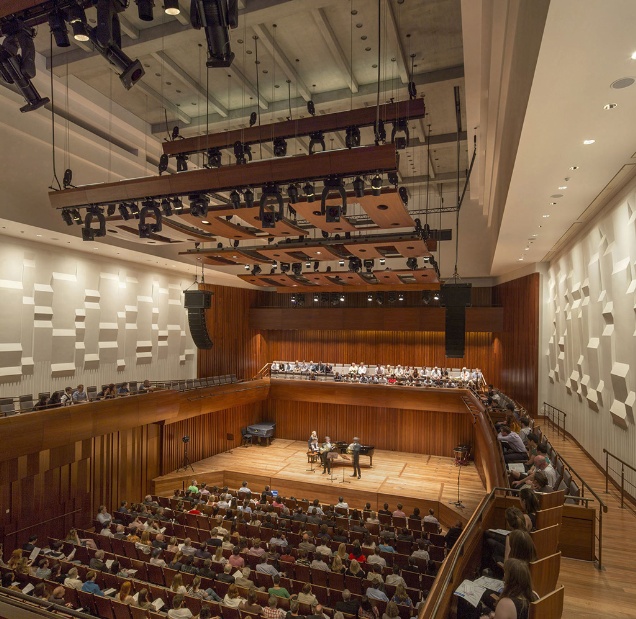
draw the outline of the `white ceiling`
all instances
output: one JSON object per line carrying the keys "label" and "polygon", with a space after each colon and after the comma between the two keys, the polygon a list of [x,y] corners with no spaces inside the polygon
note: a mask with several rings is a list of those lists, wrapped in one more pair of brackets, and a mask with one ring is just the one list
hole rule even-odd
{"label": "white ceiling", "polygon": [[[531,3],[475,0],[382,0],[381,101],[406,97],[404,77],[413,52],[418,93],[425,95],[429,117],[411,127],[419,141],[428,123],[434,135],[455,131],[453,85],[462,88],[463,125],[470,137],[462,145],[462,178],[468,163],[474,134],[478,140],[478,159],[460,218],[459,274],[465,278],[500,276],[546,258],[561,238],[624,165],[634,163],[636,85],[621,91],[608,88],[613,79],[636,75],[636,42],[631,27],[636,21],[636,2],[613,0],[611,10],[596,0],[535,0]],[[319,114],[376,103],[377,3],[371,0],[250,0],[241,14],[239,28],[230,34],[237,57],[232,69],[210,71],[210,101],[206,104],[203,35],[156,9],[154,23],[139,22],[133,4],[126,14],[124,49],[146,65],[145,87],[125,91],[101,57],[72,47],[68,53],[54,48],[55,107],[72,121],[57,117],[57,172],[70,165],[79,184],[154,174],[165,129],[164,114],[170,127],[178,123],[184,136],[244,126],[256,103],[256,71],[253,34],[259,34],[261,122],[281,120],[288,116],[287,79],[291,79],[292,115],[306,115],[305,100],[313,97]],[[29,226],[56,238],[79,237],[80,227],[67,228],[50,208],[46,195],[51,178],[50,113],[44,110],[22,116],[18,111],[20,96],[0,87],[0,142],[11,146],[0,149],[0,196],[3,217],[17,228]],[[451,142],[431,148],[430,205],[455,204],[456,186],[451,180],[438,181],[455,175],[455,144]],[[100,243],[124,258],[137,261],[144,251],[162,268],[179,268],[184,259],[176,253],[191,245],[143,246],[110,236]],[[428,168],[425,146],[414,146],[402,158],[400,170],[411,192],[410,208],[422,208],[426,200],[426,184],[421,181]],[[47,70],[48,28],[41,27],[36,46],[42,55],[36,84],[43,95],[50,95]],[[455,262],[455,242],[441,244],[440,264],[443,276],[451,276]],[[210,268],[225,282],[240,282],[229,274],[243,272],[239,267]],[[454,214],[431,218],[431,227],[455,228]],[[303,140],[289,146],[291,152],[302,152]],[[618,102],[616,110],[604,111],[604,103]],[[340,149],[342,137],[336,135],[332,146]],[[582,139],[595,138],[595,145],[583,146]]]}

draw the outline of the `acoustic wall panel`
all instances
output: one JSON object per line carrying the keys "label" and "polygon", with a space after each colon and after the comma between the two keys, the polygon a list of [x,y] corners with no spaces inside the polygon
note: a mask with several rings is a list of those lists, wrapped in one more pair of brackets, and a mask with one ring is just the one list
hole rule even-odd
{"label": "acoustic wall panel", "polygon": [[54,390],[79,384],[92,385],[129,380],[174,380],[193,377],[196,372],[194,346],[187,330],[187,313],[183,305],[182,291],[192,283],[170,273],[156,273],[133,264],[98,258],[84,254],[3,236],[0,250],[0,396],[10,396]]}
{"label": "acoustic wall panel", "polygon": [[[610,204],[592,227],[550,264],[543,308],[548,314],[544,323],[547,327],[543,352],[543,368],[547,375],[545,401],[567,412],[566,427],[598,462],[604,462],[603,447],[634,465],[636,450],[636,310],[636,183]],[[636,476],[631,476],[630,482],[636,483]]]}

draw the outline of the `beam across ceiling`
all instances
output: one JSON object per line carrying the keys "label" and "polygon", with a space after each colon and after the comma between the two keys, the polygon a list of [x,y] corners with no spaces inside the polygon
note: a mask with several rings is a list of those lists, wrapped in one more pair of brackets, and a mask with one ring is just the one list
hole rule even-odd
{"label": "beam across ceiling", "polygon": [[[289,139],[299,136],[305,136],[318,131],[329,132],[346,130],[348,127],[355,126],[359,128],[374,125],[379,110],[369,107],[319,116],[311,116],[304,118],[212,134],[163,143],[163,152],[169,155],[186,154],[205,151],[211,148],[229,148],[237,141],[252,144],[272,141],[277,138]],[[387,123],[403,118],[412,119],[423,118],[425,114],[425,106],[422,98],[382,105],[379,111],[379,117]]]}
{"label": "beam across ceiling", "polygon": [[168,196],[179,196],[212,191],[222,191],[239,187],[263,185],[269,183],[282,183],[312,179],[322,179],[332,176],[347,176],[370,173],[394,171],[397,166],[396,148],[391,144],[379,146],[362,147],[340,151],[329,151],[321,153],[253,162],[248,164],[183,172],[173,175],[155,176],[86,186],[48,193],[52,208],[82,207]]}

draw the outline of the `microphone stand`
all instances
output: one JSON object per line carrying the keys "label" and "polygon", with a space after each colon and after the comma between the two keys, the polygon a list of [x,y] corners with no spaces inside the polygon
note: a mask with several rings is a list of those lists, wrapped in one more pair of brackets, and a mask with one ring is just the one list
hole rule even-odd
{"label": "microphone stand", "polygon": [[449,501],[449,504],[452,504],[456,507],[460,509],[464,509],[465,507],[461,501],[460,496],[460,476],[462,467],[460,464],[458,467],[457,490],[457,501]]}

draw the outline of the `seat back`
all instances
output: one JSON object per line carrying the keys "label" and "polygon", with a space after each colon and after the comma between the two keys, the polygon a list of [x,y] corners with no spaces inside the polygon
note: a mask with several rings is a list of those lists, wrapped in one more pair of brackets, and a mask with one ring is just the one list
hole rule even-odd
{"label": "seat back", "polygon": [[557,524],[530,533],[536,548],[537,558],[540,559],[547,557],[557,552],[561,524]]}
{"label": "seat back", "polygon": [[561,619],[563,611],[564,595],[564,588],[562,584],[557,589],[536,601],[531,603],[528,614],[528,619],[543,619],[547,618],[554,619]]}
{"label": "seat back", "polygon": [[545,596],[554,591],[556,587],[560,569],[561,556],[561,552],[558,552],[536,561],[529,563],[530,572],[532,579],[533,589],[541,597]]}
{"label": "seat back", "polygon": [[555,525],[561,524],[562,519],[563,505],[560,506],[541,510],[536,513],[536,529],[539,530]]}
{"label": "seat back", "polygon": [[539,497],[540,509],[543,510],[559,506],[564,504],[565,491],[558,491],[557,492],[547,493],[539,493],[537,496]]}
{"label": "seat back", "polygon": [[0,412],[5,416],[16,414],[17,412],[12,398],[4,398],[0,400]]}
{"label": "seat back", "polygon": [[86,390],[87,396],[89,401],[93,401],[96,400],[97,396],[97,387],[95,386],[88,386]]}
{"label": "seat back", "polygon": [[32,412],[34,404],[32,394],[27,395],[21,395],[19,398],[19,407],[21,412]]}

